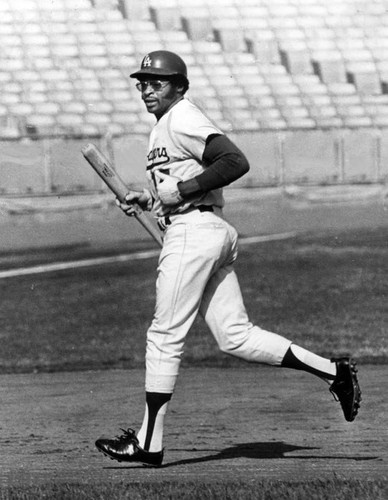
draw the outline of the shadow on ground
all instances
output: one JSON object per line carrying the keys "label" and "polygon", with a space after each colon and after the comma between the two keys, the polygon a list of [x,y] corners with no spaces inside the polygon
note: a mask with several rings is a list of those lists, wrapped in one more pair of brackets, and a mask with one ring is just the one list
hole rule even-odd
{"label": "shadow on ground", "polygon": [[[257,442],[253,443],[240,443],[216,453],[205,456],[180,460],[164,464],[160,468],[166,468],[175,466],[195,464],[213,461],[235,459],[241,458],[256,459],[301,459],[346,460],[354,460],[359,461],[376,459],[379,457],[349,455],[345,456],[321,456],[313,453],[309,454],[286,456],[287,453],[304,450],[308,451],[313,450],[318,450],[321,448],[296,446],[282,442]],[[194,453],[200,452],[201,454],[207,451],[212,452],[217,450],[195,449],[190,450],[183,450],[187,453],[193,452]],[[105,467],[108,469],[114,469],[117,467]],[[174,452],[179,450],[170,450]],[[120,469],[124,468],[121,465]]]}

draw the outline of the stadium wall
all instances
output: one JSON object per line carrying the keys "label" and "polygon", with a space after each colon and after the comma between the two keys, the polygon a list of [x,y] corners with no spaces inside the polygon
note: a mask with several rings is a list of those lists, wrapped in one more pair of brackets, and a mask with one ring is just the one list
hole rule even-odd
{"label": "stadium wall", "polygon": [[[247,155],[251,165],[251,171],[232,186],[244,188],[294,185],[330,185],[364,183],[385,183],[388,177],[388,129],[368,129],[354,129],[266,132],[235,132],[228,134]],[[95,142],[112,160],[116,169],[126,182],[136,187],[145,184],[144,164],[148,137],[140,134],[131,136],[82,138],[52,138],[0,141],[0,153],[1,196],[22,196],[70,194],[105,191],[105,187],[83,158],[80,150],[88,141]]]}

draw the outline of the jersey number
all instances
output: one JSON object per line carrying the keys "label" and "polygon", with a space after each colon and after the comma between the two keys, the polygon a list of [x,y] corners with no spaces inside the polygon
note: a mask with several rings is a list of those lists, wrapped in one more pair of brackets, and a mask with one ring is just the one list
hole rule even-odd
{"label": "jersey number", "polygon": [[[153,184],[154,182],[155,189],[157,189],[157,183],[155,175],[155,171],[153,169],[151,173]],[[167,175],[170,175],[170,169],[166,168],[164,169],[158,169],[158,171],[163,173]]]}

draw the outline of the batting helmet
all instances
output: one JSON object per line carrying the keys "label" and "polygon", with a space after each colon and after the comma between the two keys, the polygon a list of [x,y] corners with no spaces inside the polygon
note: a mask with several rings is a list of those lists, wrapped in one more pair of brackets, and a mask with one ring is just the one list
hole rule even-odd
{"label": "batting helmet", "polygon": [[130,74],[131,78],[143,79],[152,76],[180,77],[188,83],[186,63],[176,54],[172,52],[164,50],[159,50],[148,53],[142,60],[140,69],[134,73]]}

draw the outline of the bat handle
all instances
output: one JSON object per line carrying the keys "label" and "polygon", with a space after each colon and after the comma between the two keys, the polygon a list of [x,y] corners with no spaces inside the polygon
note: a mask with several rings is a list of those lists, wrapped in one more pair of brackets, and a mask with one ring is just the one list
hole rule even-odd
{"label": "bat handle", "polygon": [[122,201],[118,198],[119,202],[125,203],[135,211],[130,215],[135,217],[137,220],[147,231],[154,239],[158,243],[159,247],[163,248],[163,240],[159,231],[151,225],[149,223],[146,216],[141,208],[138,203],[134,202],[127,202],[124,195]]}
{"label": "bat handle", "polygon": [[125,204],[133,209],[134,211],[133,215],[140,215],[144,212],[138,203],[139,202],[133,201],[128,201],[127,202],[126,197],[129,193],[129,191],[124,195],[125,194],[121,194],[121,196],[117,196],[116,198],[120,205],[121,203]]}

